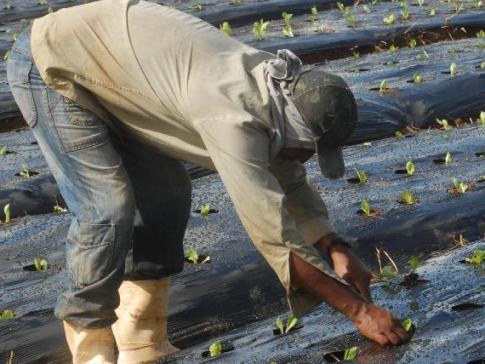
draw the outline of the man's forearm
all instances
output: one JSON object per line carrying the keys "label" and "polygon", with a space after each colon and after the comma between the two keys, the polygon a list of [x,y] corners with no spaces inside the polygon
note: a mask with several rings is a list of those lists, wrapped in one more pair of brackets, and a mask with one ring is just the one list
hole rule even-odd
{"label": "man's forearm", "polygon": [[354,320],[360,311],[365,308],[366,302],[351,288],[341,283],[322,272],[293,253],[290,253],[290,271],[295,284],[302,289],[310,293],[326,302],[338,311],[346,315],[349,319]]}

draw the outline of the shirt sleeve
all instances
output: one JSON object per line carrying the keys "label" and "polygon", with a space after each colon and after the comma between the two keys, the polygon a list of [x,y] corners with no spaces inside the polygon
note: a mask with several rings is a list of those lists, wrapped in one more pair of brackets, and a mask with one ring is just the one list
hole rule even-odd
{"label": "shirt sleeve", "polygon": [[318,193],[312,188],[308,184],[304,166],[298,161],[293,161],[277,158],[271,162],[270,170],[277,179],[286,197],[284,208],[286,209],[295,222],[298,230],[302,235],[305,241],[314,245],[322,237],[335,232],[335,230],[328,219],[328,213],[324,202]]}
{"label": "shirt sleeve", "polygon": [[[319,305],[322,301],[301,290],[292,283],[290,275],[289,254],[292,252],[327,275],[347,285],[347,283],[338,277],[314,246],[306,241],[297,227],[297,223],[287,209],[289,206],[297,208],[294,203],[288,204],[288,198],[276,178],[270,170],[269,138],[267,133],[253,122],[232,122],[212,120],[197,123],[196,127],[219,174],[232,200],[242,223],[258,251],[262,254],[277,275],[286,290],[290,306],[294,314],[298,316],[304,315]],[[305,215],[296,213],[297,218],[301,227]]]}

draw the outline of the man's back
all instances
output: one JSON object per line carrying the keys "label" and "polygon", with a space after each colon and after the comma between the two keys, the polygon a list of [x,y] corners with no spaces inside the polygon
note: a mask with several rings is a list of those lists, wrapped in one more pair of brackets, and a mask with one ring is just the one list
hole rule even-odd
{"label": "man's back", "polygon": [[257,50],[231,38],[199,19],[170,8],[143,1],[115,0],[105,0],[63,10],[35,21],[32,34],[32,46],[35,62],[46,84],[65,96],[70,98],[100,115],[106,110],[159,149],[174,157],[211,167],[210,161],[200,138],[194,127],[194,123],[212,118],[232,120],[255,118],[271,126],[269,101],[262,68],[262,60],[273,58],[271,54]]}

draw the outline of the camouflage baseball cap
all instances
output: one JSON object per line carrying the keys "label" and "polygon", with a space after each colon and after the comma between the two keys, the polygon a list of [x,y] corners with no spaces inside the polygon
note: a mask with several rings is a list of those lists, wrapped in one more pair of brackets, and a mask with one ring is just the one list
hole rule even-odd
{"label": "camouflage baseball cap", "polygon": [[323,174],[330,178],[340,178],[345,174],[345,167],[341,147],[346,142],[353,131],[357,121],[357,106],[353,95],[346,82],[341,77],[313,68],[302,72],[298,78],[294,80],[290,86],[290,97],[304,120],[312,130],[315,136],[319,164]]}

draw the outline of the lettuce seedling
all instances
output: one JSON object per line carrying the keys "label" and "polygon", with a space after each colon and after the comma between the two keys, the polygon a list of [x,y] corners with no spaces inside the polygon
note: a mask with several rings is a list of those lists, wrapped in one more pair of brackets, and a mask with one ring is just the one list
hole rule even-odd
{"label": "lettuce seedling", "polygon": [[368,178],[364,170],[360,171],[359,172],[356,168],[355,170],[358,177],[360,185],[361,184],[365,184],[368,180]]}
{"label": "lettuce seedling", "polygon": [[4,5],[3,9],[9,11],[7,10],[11,10],[13,8],[11,4],[7,3],[8,4]]}
{"label": "lettuce seedling", "polygon": [[283,31],[282,31],[285,37],[294,37],[294,35],[292,31],[291,19],[293,15],[285,12],[283,12],[282,15],[284,22],[285,25]]}
{"label": "lettuce seedling", "polygon": [[202,264],[210,262],[211,259],[210,256],[206,256],[203,260],[199,262],[200,259],[202,258],[198,253],[192,246],[188,251],[186,259],[193,263],[194,264]]}
{"label": "lettuce seedling", "polygon": [[388,16],[384,17],[383,22],[389,25],[395,23],[396,19],[396,17],[394,13],[390,13]]}
{"label": "lettuce seedling", "polygon": [[424,5],[425,1],[426,0],[418,0],[418,4],[420,8],[421,7]]}
{"label": "lettuce seedling", "polygon": [[30,178],[30,172],[27,165],[23,163],[22,170],[19,174],[19,176],[21,176],[25,178]]}
{"label": "lettuce seedling", "polygon": [[392,45],[391,45],[388,50],[391,54],[392,53],[396,52],[399,48],[398,46]]}
{"label": "lettuce seedling", "polygon": [[6,61],[7,61],[10,55],[11,51],[11,49],[8,49],[3,55],[3,60]]}
{"label": "lettuce seedling", "polygon": [[408,175],[413,175],[415,171],[415,166],[413,162],[412,161],[408,161],[405,166],[406,170]]}
{"label": "lettuce seedling", "polygon": [[359,348],[356,346],[348,348],[344,351],[344,355],[343,360],[346,361],[351,361],[356,359],[358,355],[359,351]]}
{"label": "lettuce seedling", "polygon": [[398,138],[404,138],[404,136],[401,131],[397,131],[393,134]]}
{"label": "lettuce seedling", "polygon": [[405,5],[402,10],[401,13],[401,18],[406,21],[409,19],[409,9],[407,5]]}
{"label": "lettuce seedling", "polygon": [[267,29],[267,28],[270,23],[270,21],[265,21],[262,19],[261,18],[259,22],[255,22],[253,26],[253,32],[257,40],[262,40],[266,37]]}
{"label": "lettuce seedling", "polygon": [[412,38],[414,39],[411,39],[409,43],[409,47],[413,49],[417,46],[417,42],[416,39]]}
{"label": "lettuce seedling", "polygon": [[189,10],[194,10],[201,11],[203,8],[203,4],[199,1],[193,1],[188,7]]}
{"label": "lettuce seedling", "polygon": [[381,272],[381,276],[384,280],[389,281],[393,279],[397,279],[401,278],[401,276],[392,265],[387,265],[383,267]]}
{"label": "lettuce seedling", "polygon": [[318,10],[316,6],[313,6],[311,9],[311,14],[310,19],[313,23],[314,22],[318,21]]}
{"label": "lettuce seedling", "polygon": [[428,14],[430,17],[434,17],[436,14],[436,9],[433,5],[433,7],[431,7]]}
{"label": "lettuce seedling", "polygon": [[39,0],[39,5],[43,6],[47,6],[48,5],[48,1],[46,0]]}
{"label": "lettuce seedling", "polygon": [[476,33],[477,38],[480,39],[485,39],[485,31],[482,29],[481,31]]}
{"label": "lettuce seedling", "polygon": [[48,261],[46,259],[42,259],[38,257],[35,257],[34,260],[34,266],[36,271],[44,271],[48,270],[50,266],[49,265]]}
{"label": "lettuce seedling", "polygon": [[480,125],[483,127],[485,127],[485,111],[481,111],[480,113],[479,120],[478,120]]}
{"label": "lettuce seedling", "polygon": [[461,182],[460,183],[456,177],[452,177],[451,179],[453,187],[453,189],[448,192],[455,194],[456,193],[465,194],[470,188],[470,184]]}
{"label": "lettuce seedling", "polygon": [[297,317],[293,315],[292,315],[288,317],[288,319],[285,326],[282,320],[279,316],[276,320],[275,324],[281,335],[287,334],[293,328],[294,328],[298,321]]}
{"label": "lettuce seedling", "polygon": [[426,51],[422,51],[424,52],[416,56],[417,61],[418,60],[422,60],[430,58],[429,57],[429,56]]}
{"label": "lettuce seedling", "polygon": [[0,147],[0,155],[5,158],[7,154],[7,148],[5,144],[4,147],[3,145],[1,149]]}
{"label": "lettuce seedling", "polygon": [[386,79],[385,79],[381,81],[379,88],[379,92],[382,93],[386,92],[386,91],[388,88],[388,83]]}
{"label": "lettuce seedling", "polygon": [[219,29],[228,36],[231,36],[232,34],[232,29],[230,25],[227,21],[226,21],[221,24],[220,23]]}
{"label": "lettuce seedling", "polygon": [[367,216],[371,216],[371,211],[370,206],[367,200],[363,199],[361,202],[361,211]]}
{"label": "lettuce seedling", "polygon": [[449,125],[447,119],[441,119],[436,118],[436,122],[440,125],[441,125],[443,130],[449,130],[453,128]]}
{"label": "lettuce seedling", "polygon": [[339,1],[337,1],[337,7],[340,11],[344,11],[345,7],[343,3]]}
{"label": "lettuce seedling", "polygon": [[457,74],[457,66],[455,62],[452,62],[450,66],[450,73],[453,77],[454,76]]}
{"label": "lettuce seedling", "polygon": [[15,318],[15,314],[13,310],[8,309],[1,312],[0,313],[0,321],[3,320],[9,320]]}
{"label": "lettuce seedling", "polygon": [[476,266],[479,267],[480,267],[485,260],[485,250],[475,250],[472,256],[465,258],[465,262]]}
{"label": "lettuce seedling", "polygon": [[411,191],[407,190],[401,192],[401,202],[405,204],[411,205],[416,203],[417,201],[417,199],[415,195],[413,195]]}
{"label": "lettuce seedling", "polygon": [[474,7],[478,9],[482,7],[483,3],[483,1],[481,0],[475,0],[474,3]]}
{"label": "lettuce seedling", "polygon": [[423,79],[421,75],[417,73],[416,72],[413,76],[413,83],[416,84],[421,84],[423,81]]}
{"label": "lettuce seedling", "polygon": [[64,208],[60,206],[56,203],[56,205],[54,205],[53,210],[56,213],[62,213],[67,212],[67,208]]}
{"label": "lettuce seedling", "polygon": [[405,331],[409,332],[410,328],[411,329],[413,325],[413,323],[411,319],[406,319],[402,321],[401,324]]}
{"label": "lettuce seedling", "polygon": [[422,262],[420,258],[416,256],[411,256],[408,262],[411,270],[410,274],[411,273],[415,273],[415,272],[419,266],[420,267],[422,264]]}
{"label": "lettuce seedling", "polygon": [[349,14],[348,14],[344,16],[344,20],[345,20],[348,27],[354,28],[355,26],[355,21],[353,17]]}
{"label": "lettuce seedling", "polygon": [[222,344],[220,340],[217,340],[210,345],[209,349],[210,357],[216,357],[222,354]]}
{"label": "lettuce seedling", "polygon": [[366,13],[370,13],[371,11],[368,5],[364,5],[363,8],[363,9]]}
{"label": "lettuce seedling", "polygon": [[207,218],[210,212],[210,204],[207,204],[203,205],[200,209],[200,214],[205,218]]}
{"label": "lettuce seedling", "polygon": [[452,163],[452,158],[451,153],[447,152],[445,158],[445,165],[448,166]]}
{"label": "lettuce seedling", "polygon": [[5,223],[9,223],[11,219],[10,206],[10,204],[6,204],[4,207],[5,221]]}

